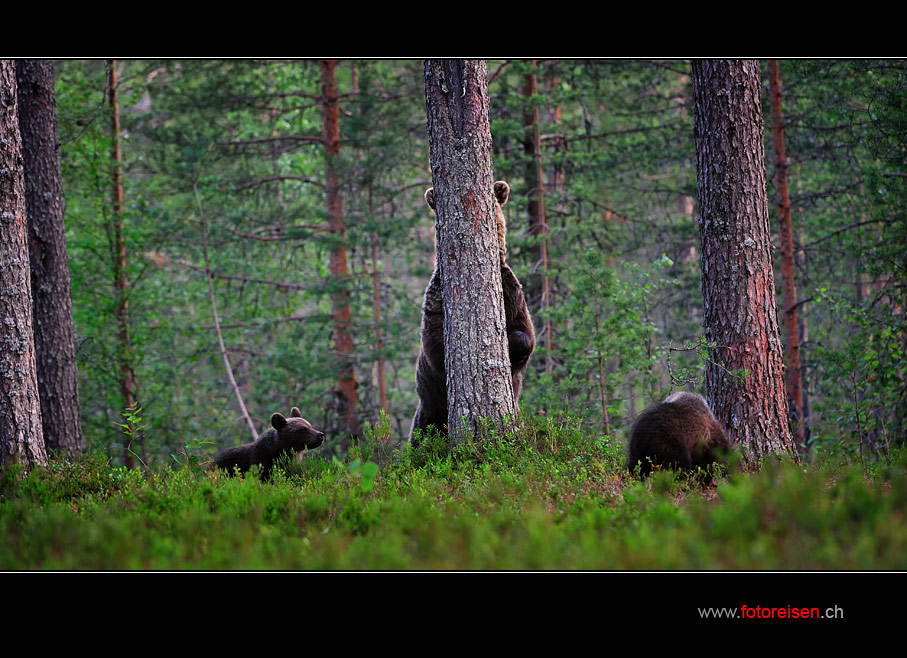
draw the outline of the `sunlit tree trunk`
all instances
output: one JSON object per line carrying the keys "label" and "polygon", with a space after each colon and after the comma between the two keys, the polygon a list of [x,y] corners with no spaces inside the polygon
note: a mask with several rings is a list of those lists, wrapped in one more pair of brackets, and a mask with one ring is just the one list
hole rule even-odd
{"label": "sunlit tree trunk", "polygon": [[16,66],[12,60],[0,60],[0,319],[0,439],[0,464],[15,461],[28,467],[48,463],[43,441],[33,333],[31,286],[29,266],[28,233],[22,150],[18,120],[17,101]]}
{"label": "sunlit tree trunk", "polygon": [[326,192],[330,232],[336,241],[329,254],[329,270],[332,277],[332,296],[335,348],[338,365],[338,385],[339,415],[342,431],[353,436],[358,435],[358,401],[355,371],[350,298],[347,281],[349,274],[345,244],[344,207],[338,172],[340,148],[339,112],[335,60],[320,60],[322,74],[323,136],[326,158]]}
{"label": "sunlit tree trunk", "polygon": [[[122,411],[138,408],[137,383],[133,361],[129,321],[129,290],[127,276],[127,254],[125,240],[125,220],[123,210],[122,159],[120,136],[120,124],[116,60],[108,60],[108,96],[111,125],[111,149],[112,219],[113,261],[114,287],[116,296],[115,314],[117,326],[117,352],[120,394]],[[129,468],[135,467],[133,439],[127,436],[124,443],[124,464]]]}
{"label": "sunlit tree trunk", "polygon": [[33,300],[33,317],[39,394],[41,406],[44,445],[47,451],[71,457],[81,451],[81,436],[71,289],[64,221],[64,202],[58,150],[53,68],[50,60],[19,60],[16,65],[20,133],[22,138],[29,235],[29,254]]}
{"label": "sunlit tree trunk", "polygon": [[797,315],[797,298],[794,274],[794,247],[787,174],[787,162],[785,152],[781,87],[778,60],[769,60],[772,115],[772,131],[775,161],[775,180],[778,210],[782,287],[783,320],[786,339],[786,384],[789,403],[793,405],[792,411],[795,417],[794,440],[801,452],[805,450],[804,419],[799,348],[799,331]]}
{"label": "sunlit tree trunk", "polygon": [[726,425],[731,439],[742,445],[747,461],[755,464],[766,454],[786,452],[796,458],[788,423],[788,409],[782,362],[782,349],[777,320],[765,181],[764,128],[761,108],[759,70],[756,61],[694,60],[692,69],[695,106],[695,138],[697,154],[705,334],[712,346],[706,372],[707,391],[719,419]]}
{"label": "sunlit tree trunk", "polygon": [[480,417],[500,421],[515,408],[505,320],[496,217],[496,202],[493,196],[492,146],[489,120],[485,62],[477,60],[425,60],[425,81],[431,168],[435,199],[438,268],[441,276],[444,319],[445,366],[448,398],[448,424],[452,441],[456,441],[463,423],[470,428]]}

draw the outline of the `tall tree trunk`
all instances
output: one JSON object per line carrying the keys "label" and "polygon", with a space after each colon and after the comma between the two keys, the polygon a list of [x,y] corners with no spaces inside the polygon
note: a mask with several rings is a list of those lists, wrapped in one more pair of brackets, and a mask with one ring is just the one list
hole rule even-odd
{"label": "tall tree trunk", "polygon": [[347,286],[349,274],[345,244],[344,209],[338,173],[340,146],[339,111],[335,70],[336,60],[321,60],[323,116],[323,137],[326,156],[326,191],[330,230],[336,242],[329,255],[329,270],[334,282],[334,291],[332,296],[335,348],[338,361],[338,387],[339,413],[342,431],[354,437],[358,435],[358,401],[354,362],[350,297]]}
{"label": "tall tree trunk", "polygon": [[37,381],[33,326],[23,159],[17,109],[16,64],[11,60],[0,60],[0,172],[0,292],[0,416],[0,463],[16,461],[28,467],[48,463],[42,436],[41,415]]}
{"label": "tall tree trunk", "polygon": [[553,369],[552,348],[552,329],[549,315],[550,301],[550,281],[548,271],[548,232],[545,198],[544,174],[540,143],[540,112],[533,99],[538,96],[538,84],[534,59],[531,63],[533,70],[526,74],[523,89],[524,99],[533,104],[524,112],[524,126],[526,130],[524,148],[527,158],[525,177],[527,186],[529,229],[530,235],[537,240],[531,250],[533,257],[533,271],[527,286],[527,300],[534,315],[542,318],[543,324],[542,332],[546,352],[545,365],[546,372],[551,373]]}
{"label": "tall tree trunk", "polygon": [[452,441],[458,440],[462,423],[471,428],[481,417],[499,421],[515,410],[505,319],[496,217],[496,202],[493,196],[492,144],[488,113],[488,100],[485,62],[478,60],[426,60],[424,66],[431,167],[435,199],[438,269],[441,276],[444,322],[445,365],[448,400],[448,425]]}
{"label": "tall tree trunk", "polygon": [[29,254],[33,300],[33,317],[38,383],[45,450],[72,457],[81,451],[81,435],[70,278],[64,221],[64,202],[57,142],[53,69],[51,60],[19,60],[16,64],[19,122],[23,150],[26,202],[29,232]]}
{"label": "tall tree trunk", "polygon": [[[379,392],[379,404],[382,411],[387,412],[387,395],[385,369],[384,344],[381,323],[381,315],[380,274],[378,265],[380,245],[380,239],[376,230],[372,230],[370,237],[371,243],[371,273],[373,285],[373,298],[375,338],[377,361],[377,376]],[[360,115],[363,133],[367,140],[368,130],[368,112],[363,106],[363,99],[360,95],[358,68],[353,67],[352,74],[352,92],[359,99]],[[368,203],[369,221],[376,227],[376,218],[374,204],[374,176],[369,173],[362,176],[368,195]]]}
{"label": "tall tree trunk", "polygon": [[[375,318],[375,330],[379,392],[379,401],[381,409],[387,413],[387,397],[385,369],[384,345],[381,324],[381,313],[380,274],[378,266],[379,246],[379,236],[374,230],[371,234],[371,250],[373,289],[373,298]],[[373,198],[373,183],[370,179],[368,186],[369,208],[369,217],[372,222],[376,221],[375,216]]]}
{"label": "tall tree trunk", "polygon": [[754,61],[694,60],[692,65],[695,108],[695,138],[697,154],[705,329],[706,340],[714,344],[706,370],[707,389],[718,418],[726,425],[731,439],[743,446],[747,462],[756,463],[766,454],[786,452],[797,459],[788,424],[788,409],[782,363],[781,343],[777,323],[765,180],[764,129],[761,107],[758,63]]}
{"label": "tall tree trunk", "polygon": [[772,113],[772,131],[775,161],[775,179],[778,211],[781,266],[783,317],[786,340],[786,386],[789,403],[793,405],[792,411],[795,417],[793,437],[800,452],[805,451],[804,419],[799,348],[799,335],[796,305],[797,301],[794,273],[794,248],[787,175],[787,162],[785,152],[781,87],[778,60],[769,60]]}
{"label": "tall tree trunk", "polygon": [[[120,136],[120,124],[116,67],[116,60],[108,60],[108,94],[111,122],[111,176],[113,200],[113,268],[116,299],[115,315],[117,326],[117,353],[121,402],[122,410],[138,408],[137,383],[133,364],[129,322],[129,295],[127,275],[127,257],[125,241],[125,222],[123,210],[122,162]],[[127,435],[124,441],[124,464],[129,468],[133,468],[135,463],[131,437]]]}

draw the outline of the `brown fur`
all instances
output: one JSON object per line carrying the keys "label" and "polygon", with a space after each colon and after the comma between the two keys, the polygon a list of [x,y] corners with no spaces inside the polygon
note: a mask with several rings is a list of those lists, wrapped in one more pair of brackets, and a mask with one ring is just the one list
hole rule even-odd
{"label": "brown fur", "polygon": [[704,469],[722,457],[731,447],[724,429],[711,412],[704,398],[693,393],[679,392],[667,397],[664,402],[649,407],[637,418],[631,429],[627,467],[632,470],[639,462],[641,475],[648,475],[655,466],[685,470],[694,470],[697,466]]}
{"label": "brown fur", "polygon": [[301,411],[296,407],[292,407],[290,418],[286,418],[279,413],[274,413],[271,418],[272,428],[261,434],[254,443],[229,448],[219,453],[215,459],[216,466],[226,470],[233,476],[236,466],[243,475],[255,464],[261,465],[261,479],[265,480],[270,476],[275,460],[283,455],[295,456],[297,452],[318,447],[324,442],[325,434],[311,425],[308,421],[301,417]]}
{"label": "brown fur", "polygon": [[[413,442],[416,429],[425,430],[431,425],[445,434],[448,413],[443,332],[443,304],[440,273],[436,266],[425,293],[422,326],[422,347],[416,365],[416,382],[419,404],[413,422],[410,438]],[[521,285],[506,261],[506,223],[502,208],[509,198],[510,186],[502,180],[494,183],[494,194],[496,201],[496,214],[508,349],[511,362],[512,383],[515,403],[520,399],[524,371],[535,346],[535,333]],[[424,194],[425,203],[434,211],[435,205],[433,188],[429,188]]]}

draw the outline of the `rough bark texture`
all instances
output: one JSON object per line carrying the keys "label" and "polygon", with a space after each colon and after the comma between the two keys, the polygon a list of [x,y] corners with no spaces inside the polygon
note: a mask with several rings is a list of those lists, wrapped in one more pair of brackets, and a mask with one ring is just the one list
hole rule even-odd
{"label": "rough bark texture", "polygon": [[801,453],[805,450],[804,418],[799,349],[799,330],[796,306],[797,298],[794,274],[794,248],[787,175],[787,162],[785,152],[780,74],[777,60],[769,60],[770,76],[770,90],[772,110],[772,131],[774,151],[775,180],[778,212],[782,287],[783,320],[786,339],[786,386],[789,403],[794,408],[790,410],[794,418],[794,441]]}
{"label": "rough bark texture", "polygon": [[454,442],[463,421],[470,427],[481,417],[500,421],[514,410],[514,397],[507,341],[493,185],[492,152],[485,63],[477,60],[425,60],[425,79],[430,155],[435,201],[438,269],[440,273],[443,301],[445,358],[448,404],[448,425]]}
{"label": "rough bark texture", "polygon": [[[125,240],[125,221],[123,211],[122,161],[120,137],[120,124],[116,68],[116,60],[108,60],[108,95],[111,125],[111,173],[113,218],[112,225],[114,286],[117,299],[115,310],[117,326],[117,353],[121,402],[122,410],[138,408],[137,382],[133,365],[129,321],[129,307],[127,271],[127,256]],[[127,436],[124,440],[124,464],[129,468],[133,468],[135,464],[132,440]]]}
{"label": "rough bark texture", "polygon": [[[548,273],[548,231],[545,201],[544,177],[540,144],[540,115],[538,106],[534,106],[524,113],[524,125],[526,132],[524,143],[524,150],[527,156],[526,175],[528,204],[529,233],[538,240],[531,250],[533,257],[533,272],[527,283],[527,299],[534,313],[538,311],[543,323],[542,332],[546,355],[546,372],[551,373],[553,369],[552,348],[552,329],[548,311],[550,304],[550,281]],[[538,95],[538,86],[537,77],[534,70],[525,76],[523,91],[524,97],[529,100]]]}
{"label": "rough bark texture", "polygon": [[354,436],[358,435],[358,400],[354,361],[354,351],[350,302],[346,281],[349,275],[346,250],[341,241],[345,238],[343,198],[341,194],[337,168],[340,149],[339,111],[335,70],[336,60],[321,60],[323,102],[323,135],[326,157],[326,185],[327,205],[331,234],[342,243],[330,251],[329,269],[336,286],[332,298],[335,346],[338,363],[338,396],[341,431]]}
{"label": "rough bark texture", "polygon": [[32,309],[28,246],[28,235],[21,141],[18,122],[15,62],[0,59],[0,319],[0,447],[0,462],[17,461],[28,467],[35,464],[47,464],[47,459],[42,434],[32,322]]}
{"label": "rough bark texture", "polygon": [[64,202],[57,142],[53,69],[50,60],[19,60],[16,64],[19,122],[23,151],[25,187],[29,237],[29,253],[33,301],[34,339],[37,358],[37,373],[45,449],[49,452],[72,456],[82,451],[70,277],[64,221]]}
{"label": "rough bark texture", "polygon": [[[693,79],[702,259],[705,336],[714,345],[706,372],[706,386],[718,419],[727,427],[731,441],[742,445],[748,462],[758,462],[764,454],[787,452],[796,458],[789,429],[782,361],[782,350],[777,323],[765,180],[764,147],[758,64],[754,61],[694,60]],[[731,373],[744,369],[750,374],[741,378]]]}

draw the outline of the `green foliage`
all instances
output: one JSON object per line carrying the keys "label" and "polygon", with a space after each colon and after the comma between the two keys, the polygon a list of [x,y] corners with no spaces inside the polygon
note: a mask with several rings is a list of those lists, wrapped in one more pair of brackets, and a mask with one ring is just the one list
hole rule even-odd
{"label": "green foliage", "polygon": [[907,194],[903,179],[907,171],[902,128],[907,118],[903,98],[907,69],[903,61],[855,60],[816,61],[782,61],[785,113],[793,119],[786,128],[787,156],[795,161],[789,169],[796,228],[802,248],[798,274],[801,298],[812,299],[798,311],[808,324],[808,340],[801,347],[807,370],[806,390],[813,412],[809,419],[810,443],[861,458],[864,463],[885,454],[891,446],[903,444],[907,422],[904,295]]}
{"label": "green foliage", "polygon": [[[342,147],[337,165],[344,200],[345,236],[326,231],[320,69],[315,61],[211,60],[119,61],[131,345],[147,437],[142,457],[151,466],[171,459],[200,469],[208,451],[248,439],[220,358],[207,289],[195,184],[208,227],[216,303],[231,364],[256,428],[266,428],[269,414],[295,406],[330,437],[322,452],[344,457],[338,435],[337,371],[342,362],[333,340],[332,297],[349,296],[362,431],[356,459],[386,466],[409,425],[416,402],[412,368],[420,343],[420,300],[434,264],[433,222],[420,197],[432,178],[428,170],[422,69],[420,61],[340,61],[336,68],[340,90]],[[695,198],[696,176],[688,61],[509,60],[488,62],[495,176],[510,181],[513,199],[506,207],[509,261],[525,287],[538,331],[547,320],[554,330],[549,353],[541,337],[525,378],[521,409],[552,418],[570,410],[603,435],[607,413],[611,438],[623,439],[633,416],[680,382],[699,381],[703,360],[698,350],[678,351],[673,345],[695,345],[703,333]],[[781,63],[790,185],[798,252],[799,297],[821,299],[800,304],[805,390],[813,412],[808,420],[812,445],[861,459],[866,468],[903,442],[907,425],[904,300],[907,191],[903,143],[905,66],[898,60],[786,60]],[[72,60],[57,63],[57,99],[84,433],[89,446],[120,458],[122,438],[112,271],[109,114],[105,101],[105,62]],[[538,283],[542,272],[527,225],[534,155],[527,147],[526,110],[539,109],[548,234],[550,306],[543,312]],[[418,459],[440,466],[447,447],[428,438]],[[330,253],[345,245],[350,276],[331,276]],[[382,417],[377,380],[379,360],[386,374],[387,406]],[[308,458],[284,466],[291,477],[322,462]],[[523,90],[527,73],[536,74],[540,92],[527,98]]]}
{"label": "green foliage", "polygon": [[0,569],[609,569],[905,569],[907,534],[901,521],[907,503],[907,457],[900,450],[867,473],[824,452],[809,470],[773,460],[758,473],[734,472],[711,485],[665,471],[641,481],[625,473],[621,451],[612,443],[591,437],[577,420],[526,418],[504,435],[486,435],[440,452],[440,446],[406,447],[381,469],[372,460],[305,458],[295,471],[276,469],[271,482],[196,470],[191,464],[141,473],[110,466],[94,454],[23,474],[19,465],[0,470]]}

